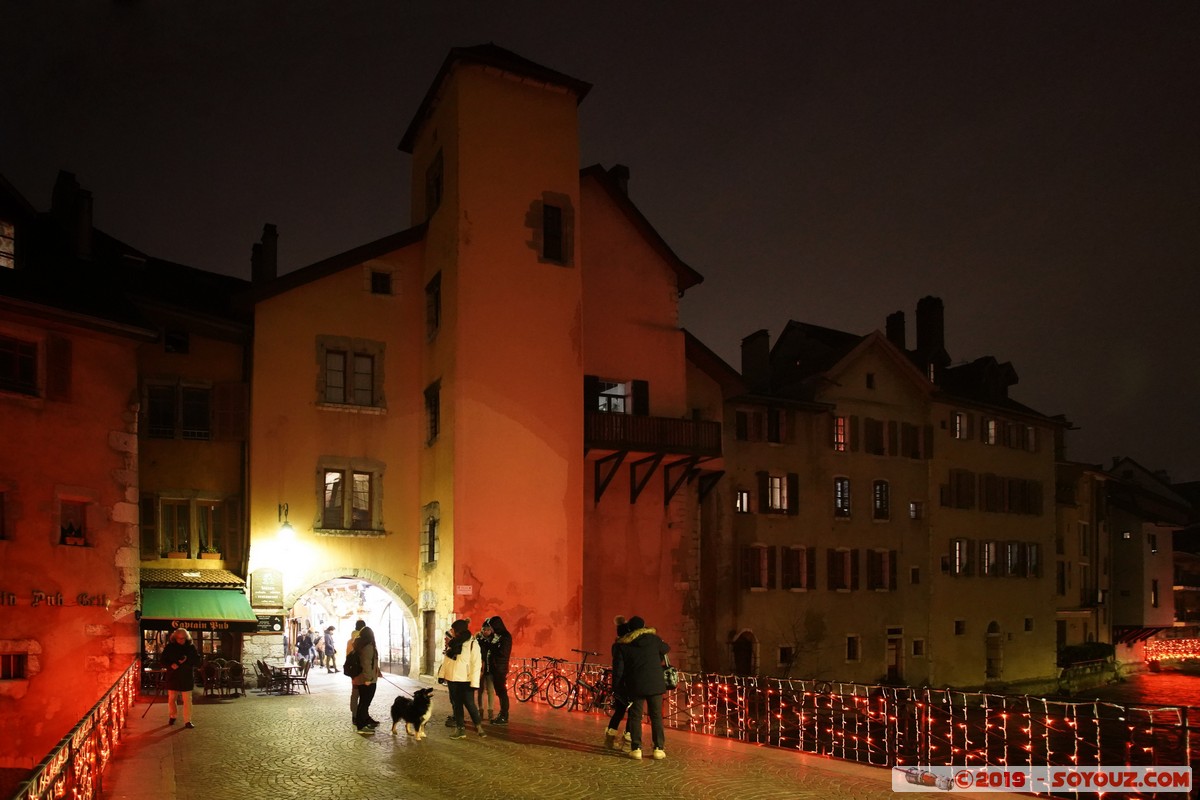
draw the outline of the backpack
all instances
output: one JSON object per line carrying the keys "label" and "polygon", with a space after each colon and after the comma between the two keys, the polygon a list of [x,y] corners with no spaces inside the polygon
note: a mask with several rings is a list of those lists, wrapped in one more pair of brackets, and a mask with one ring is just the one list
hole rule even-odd
{"label": "backpack", "polygon": [[351,650],[347,655],[343,667],[343,673],[352,678],[356,677],[362,673],[363,669],[357,651]]}

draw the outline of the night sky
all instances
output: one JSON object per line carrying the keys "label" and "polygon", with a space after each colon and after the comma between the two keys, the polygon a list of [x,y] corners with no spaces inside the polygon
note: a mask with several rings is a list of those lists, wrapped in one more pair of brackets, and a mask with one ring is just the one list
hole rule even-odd
{"label": "night sky", "polygon": [[1069,439],[1071,459],[1100,463],[1126,455],[1177,480],[1200,480],[1200,328],[1200,2],[1175,2],[675,2],[133,2],[0,0],[0,172],[39,209],[46,209],[58,169],[73,171],[94,196],[96,226],[157,257],[249,278],[249,252],[265,221],[279,225],[281,273],[408,227],[408,159],[396,145],[450,47],[492,42],[595,86],[581,107],[581,164],[629,165],[631,197],[681,258],[706,277],[683,301],[682,323],[737,368],[740,338],[763,327],[776,337],[790,318],[863,334],[882,327],[888,312],[905,310],[912,342],[916,301],[929,293],[945,299],[948,350],[955,364],[989,354],[1013,363],[1021,379],[1011,396],[1047,414],[1065,413],[1079,428]]}

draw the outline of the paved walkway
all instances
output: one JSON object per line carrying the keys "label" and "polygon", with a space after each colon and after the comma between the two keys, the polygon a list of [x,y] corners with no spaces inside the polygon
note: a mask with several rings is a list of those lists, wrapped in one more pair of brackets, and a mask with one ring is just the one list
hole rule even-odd
{"label": "paved walkway", "polygon": [[[132,708],[124,738],[104,776],[103,797],[133,800],[208,800],[212,798],[274,800],[429,798],[485,800],[492,798],[626,798],[642,796],[702,798],[892,798],[887,770],[667,729],[666,761],[634,760],[603,747],[604,718],[513,701],[510,726],[486,726],[487,739],[450,740],[444,720],[450,709],[446,692],[438,686],[427,739],[416,743],[401,732],[390,736],[389,708],[399,690],[384,682],[372,705],[372,716],[386,722],[373,737],[360,736],[350,726],[348,702],[349,680],[341,674],[311,673],[311,694],[199,699],[194,708],[195,730],[167,726],[165,702],[140,702]],[[422,685],[406,678],[388,678],[407,691]]]}

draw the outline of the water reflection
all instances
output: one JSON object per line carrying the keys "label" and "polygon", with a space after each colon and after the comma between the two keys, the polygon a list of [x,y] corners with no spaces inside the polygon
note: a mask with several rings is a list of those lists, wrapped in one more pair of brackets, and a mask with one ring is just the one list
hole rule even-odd
{"label": "water reflection", "polygon": [[1089,690],[1081,690],[1072,696],[1076,699],[1097,699],[1121,705],[1155,705],[1190,706],[1200,711],[1200,675],[1171,672],[1143,672],[1129,677],[1123,682]]}

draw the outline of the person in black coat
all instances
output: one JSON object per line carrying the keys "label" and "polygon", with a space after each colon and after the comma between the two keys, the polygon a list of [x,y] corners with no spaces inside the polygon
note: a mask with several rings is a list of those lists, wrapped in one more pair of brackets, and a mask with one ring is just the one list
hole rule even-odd
{"label": "person in black coat", "polygon": [[187,630],[178,627],[172,633],[160,656],[160,662],[165,671],[165,683],[168,694],[168,725],[174,725],[177,717],[177,701],[182,699],[184,719],[184,727],[190,729],[195,727],[191,721],[192,693],[194,686],[194,671],[201,661],[199,654]]}
{"label": "person in black coat", "polygon": [[662,659],[671,649],[656,633],[655,629],[646,627],[642,617],[632,616],[628,622],[629,632],[618,640],[614,653],[613,674],[613,686],[623,688],[630,703],[628,724],[631,735],[630,758],[641,759],[641,727],[644,708],[650,716],[655,759],[665,759],[665,740],[662,713],[662,701],[666,688]]}
{"label": "person in black coat", "polygon": [[[616,680],[612,675],[612,699],[613,713],[605,732],[605,746],[615,749],[621,749],[623,741],[619,739],[620,735],[619,727],[626,714],[629,704],[627,691]],[[611,648],[611,654],[612,664],[616,664],[621,639],[631,631],[625,616],[617,616],[614,620],[616,631],[616,637]],[[626,723],[627,735],[631,736],[628,722]]]}
{"label": "person in black coat", "polygon": [[491,616],[484,624],[492,629],[492,645],[489,654],[489,668],[492,679],[493,688],[499,704],[499,715],[491,722],[498,725],[509,724],[509,700],[506,683],[512,650],[512,637],[500,616]]}

